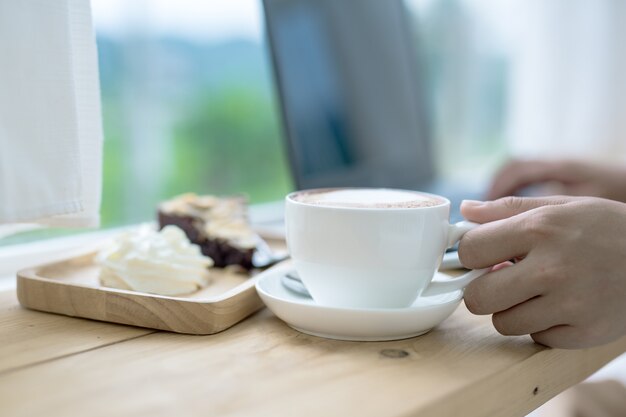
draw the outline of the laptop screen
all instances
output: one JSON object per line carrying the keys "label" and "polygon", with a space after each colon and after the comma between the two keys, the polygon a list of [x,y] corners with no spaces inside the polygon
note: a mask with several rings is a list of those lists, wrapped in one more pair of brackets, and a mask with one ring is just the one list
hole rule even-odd
{"label": "laptop screen", "polygon": [[420,75],[417,59],[416,39],[409,24],[409,17],[402,1],[358,0],[264,0],[267,29],[292,171],[297,188],[344,186],[370,186],[416,188],[432,179],[433,167],[424,93],[419,85]]}

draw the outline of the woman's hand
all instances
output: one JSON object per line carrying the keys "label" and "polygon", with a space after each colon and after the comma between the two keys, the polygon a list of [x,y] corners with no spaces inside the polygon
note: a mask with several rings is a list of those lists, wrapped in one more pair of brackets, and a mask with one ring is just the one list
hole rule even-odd
{"label": "woman's hand", "polygon": [[487,197],[491,200],[507,196],[514,195],[527,186],[550,185],[553,189],[551,194],[563,194],[577,196],[593,196],[626,202],[626,166],[608,166],[587,162],[563,160],[557,161],[525,160],[513,160],[506,164],[495,176]]}
{"label": "woman's hand", "polygon": [[[563,348],[580,348],[607,343],[626,334],[626,204],[592,197],[559,197],[529,198],[509,197],[490,202],[463,202],[461,212],[468,220],[484,224],[466,233],[459,244],[459,256],[462,263],[469,268],[483,268],[500,264],[498,268],[471,283],[465,291],[465,303],[470,311],[476,314],[493,314],[493,323],[497,330],[504,335],[519,335],[530,334],[535,341],[545,345]],[[507,268],[502,263],[511,259],[522,259]]]}

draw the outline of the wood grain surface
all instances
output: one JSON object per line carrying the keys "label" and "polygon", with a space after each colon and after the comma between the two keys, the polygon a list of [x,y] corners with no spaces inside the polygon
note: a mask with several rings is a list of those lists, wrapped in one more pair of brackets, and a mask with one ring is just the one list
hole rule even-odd
{"label": "wood grain surface", "polygon": [[[149,334],[154,331],[138,328],[73,318],[27,310],[19,305],[14,291],[0,292],[0,375],[6,372],[24,367],[92,349]],[[2,407],[0,403],[0,416]]]}
{"label": "wood grain surface", "polygon": [[[160,332],[19,369],[0,375],[0,405],[3,416],[106,416],[118,414],[128,416],[214,415],[225,416],[354,416],[522,416],[566,388],[578,382],[626,349],[626,339],[600,348],[576,351],[554,350],[535,344],[527,337],[504,337],[495,332],[488,317],[473,316],[462,305],[448,320],[427,335],[401,341],[368,343],[332,341],[302,334],[289,328],[265,309],[226,331],[210,336],[193,336]],[[78,332],[74,319],[51,315],[67,323],[58,330],[64,335]],[[73,343],[60,337],[55,346]]]}

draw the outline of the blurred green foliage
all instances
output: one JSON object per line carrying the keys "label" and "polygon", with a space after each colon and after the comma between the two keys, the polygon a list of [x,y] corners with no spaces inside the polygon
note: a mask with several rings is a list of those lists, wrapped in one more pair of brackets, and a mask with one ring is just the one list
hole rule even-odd
{"label": "blurred green foliage", "polygon": [[101,210],[102,228],[154,220],[158,202],[186,192],[223,195],[246,194],[252,203],[280,200],[292,187],[284,150],[265,46],[255,42],[233,39],[215,43],[168,37],[115,39],[99,35],[98,41],[105,141],[104,146],[103,189]]}
{"label": "blurred green foliage", "polygon": [[[129,191],[129,187],[137,187],[131,176],[134,155],[127,150],[127,135],[115,122],[119,108],[113,103],[105,102],[105,141],[103,175],[103,193],[101,211],[103,227],[153,220],[158,202],[181,193],[190,192],[221,195],[244,194],[248,196],[251,203],[279,200],[290,191],[292,186],[283,149],[279,122],[271,98],[262,92],[253,89],[234,86],[218,91],[200,91],[181,113],[181,117],[174,125],[167,139],[172,142],[166,146],[170,151],[166,167],[154,166],[154,170],[166,170],[154,178],[164,178],[162,183],[151,185],[155,192],[146,195],[139,189]],[[143,194],[144,198],[136,198]]]}
{"label": "blurred green foliage", "polygon": [[175,127],[174,134],[173,161],[177,169],[169,177],[164,187],[168,194],[172,195],[192,190],[198,192],[220,194],[242,193],[247,194],[252,202],[261,202],[279,199],[290,190],[291,186],[280,141],[280,132],[273,106],[259,92],[239,87],[233,87],[213,95],[199,96],[187,112],[187,116]]}

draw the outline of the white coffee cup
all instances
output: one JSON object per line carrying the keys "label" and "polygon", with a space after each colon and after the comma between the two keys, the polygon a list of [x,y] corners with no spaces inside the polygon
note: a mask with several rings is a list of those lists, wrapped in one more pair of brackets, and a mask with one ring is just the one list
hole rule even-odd
{"label": "white coffee cup", "polygon": [[[444,197],[411,191],[383,189],[348,188],[340,189],[306,190],[289,194],[286,198],[286,235],[288,248],[296,271],[316,303],[326,306],[349,308],[402,308],[410,306],[418,297],[444,293],[464,288],[469,282],[486,273],[487,269],[470,271],[460,277],[443,281],[433,280],[446,248],[453,246],[465,233],[477,225],[467,222],[449,224],[450,201]],[[349,203],[338,201],[314,201],[316,196],[329,194],[353,196],[355,200]],[[409,194],[418,199],[424,199],[430,206],[413,206],[411,202],[401,203],[402,198],[410,199]],[[394,201],[367,202],[370,195],[385,199],[386,192]]]}

